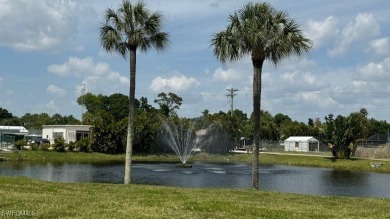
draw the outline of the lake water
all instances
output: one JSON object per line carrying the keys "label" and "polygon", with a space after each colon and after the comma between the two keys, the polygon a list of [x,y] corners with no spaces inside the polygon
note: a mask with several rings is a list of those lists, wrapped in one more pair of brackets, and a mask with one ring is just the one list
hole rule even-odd
{"label": "lake water", "polygon": [[[371,197],[375,197],[390,198],[390,174],[382,174],[365,172],[341,171],[328,168],[320,168],[300,167],[280,165],[265,165],[260,167],[260,188],[264,190],[317,195]],[[176,168],[175,164],[161,163],[133,163],[132,179],[132,183],[180,187],[207,188],[251,188],[251,166],[248,164],[225,164],[203,163],[193,163],[193,168]],[[59,164],[51,163],[8,162],[0,162],[0,175],[15,176],[23,176],[35,178],[48,181],[69,182],[88,182],[111,183],[123,183],[124,164],[73,164],[63,163]]]}

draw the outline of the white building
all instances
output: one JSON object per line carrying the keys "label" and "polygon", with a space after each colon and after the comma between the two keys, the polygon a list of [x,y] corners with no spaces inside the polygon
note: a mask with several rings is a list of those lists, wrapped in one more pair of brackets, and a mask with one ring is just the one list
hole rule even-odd
{"label": "white building", "polygon": [[62,138],[66,141],[64,143],[75,142],[85,137],[87,137],[91,135],[91,130],[89,129],[93,126],[87,125],[44,125],[43,127],[42,134],[42,138],[45,138],[49,140],[51,144],[54,144],[54,139],[57,138]]}
{"label": "white building", "polygon": [[319,147],[320,145],[319,140],[311,136],[291,136],[284,141],[284,145],[285,151],[297,151],[302,152],[315,151],[319,151]]}

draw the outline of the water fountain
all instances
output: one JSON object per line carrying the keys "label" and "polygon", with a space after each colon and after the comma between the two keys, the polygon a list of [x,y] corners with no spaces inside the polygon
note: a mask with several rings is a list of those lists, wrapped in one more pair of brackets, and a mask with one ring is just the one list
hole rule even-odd
{"label": "water fountain", "polygon": [[199,149],[200,138],[198,136],[193,123],[188,120],[182,120],[178,119],[177,121],[169,120],[164,120],[162,124],[162,130],[161,128],[160,138],[164,144],[169,146],[175,153],[179,158],[181,162],[177,167],[192,167],[191,164],[186,164],[190,156],[195,153],[196,149]]}
{"label": "water fountain", "polygon": [[[187,163],[188,160],[195,152],[205,150],[206,152],[217,153],[221,152],[222,147],[234,148],[230,143],[230,138],[226,131],[223,130],[220,125],[213,123],[212,124],[200,121],[191,121],[187,119],[183,119],[175,118],[175,120],[163,120],[161,131],[159,138],[163,144],[170,147],[180,159],[181,163],[176,167],[193,167]],[[225,149],[225,153],[229,151],[229,149]]]}

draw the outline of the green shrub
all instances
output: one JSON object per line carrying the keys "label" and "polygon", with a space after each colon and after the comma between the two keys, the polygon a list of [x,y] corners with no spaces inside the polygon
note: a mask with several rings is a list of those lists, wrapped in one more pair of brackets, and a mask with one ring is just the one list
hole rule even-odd
{"label": "green shrub", "polygon": [[72,151],[74,151],[76,147],[74,142],[71,141],[71,143],[70,141],[68,145],[67,143],[67,147],[68,151],[74,152]]}
{"label": "green shrub", "polygon": [[31,149],[35,151],[38,150],[38,149],[40,145],[37,143],[33,143],[29,146],[31,146]]}
{"label": "green shrub", "polygon": [[65,140],[62,138],[58,138],[54,139],[54,147],[55,151],[60,152],[64,152],[66,151],[65,144]]}
{"label": "green shrub", "polygon": [[26,141],[22,139],[15,142],[15,147],[19,150],[21,150],[24,145],[26,145]]}
{"label": "green shrub", "polygon": [[50,144],[47,143],[43,143],[39,145],[39,149],[43,151],[48,151],[50,147]]}
{"label": "green shrub", "polygon": [[78,150],[82,152],[92,152],[92,140],[89,138],[84,138],[82,139],[78,141],[77,141],[75,145]]}

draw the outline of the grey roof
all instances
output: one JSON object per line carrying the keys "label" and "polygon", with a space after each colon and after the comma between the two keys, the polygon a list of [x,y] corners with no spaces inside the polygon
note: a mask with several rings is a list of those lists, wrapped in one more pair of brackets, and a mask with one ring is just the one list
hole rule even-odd
{"label": "grey roof", "polygon": [[302,142],[318,142],[318,140],[312,136],[292,136],[288,138],[284,141]]}
{"label": "grey roof", "polygon": [[21,126],[0,126],[0,130],[3,131],[17,132],[22,133],[28,133],[28,131],[25,127]]}

